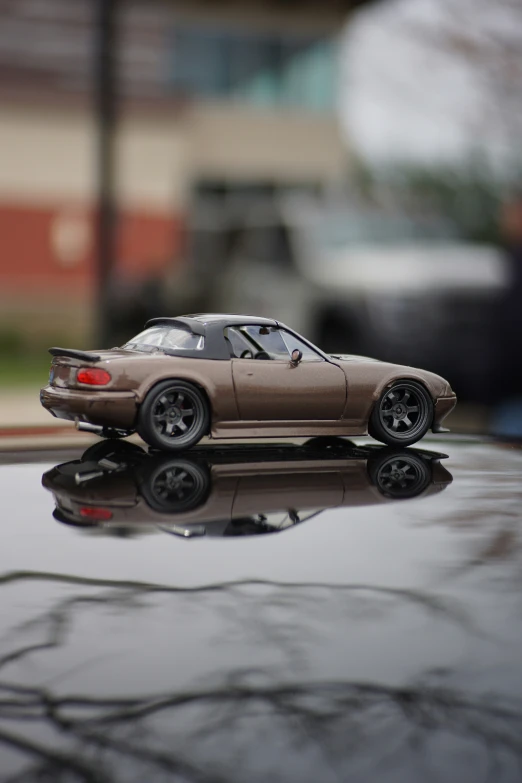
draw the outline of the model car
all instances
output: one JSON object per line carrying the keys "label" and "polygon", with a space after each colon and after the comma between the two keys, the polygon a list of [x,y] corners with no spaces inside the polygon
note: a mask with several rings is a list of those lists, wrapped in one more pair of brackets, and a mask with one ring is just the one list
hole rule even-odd
{"label": "model car", "polygon": [[424,497],[443,490],[452,480],[451,474],[439,463],[445,455],[422,450],[375,446],[359,447],[348,441],[325,446],[316,438],[302,446],[226,446],[219,448],[200,447],[187,454],[147,453],[135,444],[115,441],[94,444],[78,459],[58,465],[43,475],[42,484],[55,495],[54,519],[65,524],[117,533],[143,533],[160,531],[187,538],[203,536],[222,537],[266,534],[288,530],[330,508],[353,507]]}
{"label": "model car", "polygon": [[277,320],[243,315],[201,314],[151,319],[141,333],[119,348],[91,352],[51,347],[52,362],[49,385],[40,391],[41,404],[55,416],[75,421],[79,427],[107,436],[125,436],[136,431],[153,448],[172,451],[189,448],[208,435],[213,438],[243,438],[371,435],[385,444],[407,446],[421,439],[430,428],[439,433],[442,421],[457,403],[449,382],[430,372],[353,355],[329,355]]}

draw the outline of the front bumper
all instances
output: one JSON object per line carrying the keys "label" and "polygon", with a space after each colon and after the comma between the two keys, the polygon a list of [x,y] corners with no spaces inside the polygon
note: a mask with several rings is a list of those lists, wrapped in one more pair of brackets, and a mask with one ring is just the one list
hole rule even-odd
{"label": "front bumper", "polygon": [[77,420],[93,424],[127,430],[134,429],[137,411],[137,398],[133,392],[118,392],[73,390],[48,386],[40,390],[40,402],[54,417],[73,421]]}
{"label": "front bumper", "polygon": [[455,394],[437,398],[435,405],[434,417],[433,422],[432,431],[435,433],[448,431],[446,428],[442,427],[442,422],[451,412],[455,407],[457,402],[457,398]]}

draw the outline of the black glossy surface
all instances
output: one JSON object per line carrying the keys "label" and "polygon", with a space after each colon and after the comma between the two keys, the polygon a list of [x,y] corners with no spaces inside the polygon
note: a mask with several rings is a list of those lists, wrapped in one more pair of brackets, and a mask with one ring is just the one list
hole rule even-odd
{"label": "black glossy surface", "polygon": [[436,440],[422,445],[450,455],[443,463],[453,476],[453,484],[424,498],[328,510],[278,535],[188,540],[150,530],[128,537],[117,531],[74,529],[53,519],[53,495],[41,486],[42,474],[68,457],[49,455],[49,461],[0,466],[0,487],[3,506],[0,546],[0,781],[298,781],[302,782],[519,781],[522,773],[522,661],[521,450],[491,444]]}

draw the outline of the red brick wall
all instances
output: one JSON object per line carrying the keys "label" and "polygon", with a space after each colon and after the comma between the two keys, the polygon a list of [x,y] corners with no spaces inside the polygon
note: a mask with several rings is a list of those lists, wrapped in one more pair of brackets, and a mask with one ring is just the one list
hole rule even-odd
{"label": "red brick wall", "polygon": [[[89,296],[94,276],[93,233],[92,211],[61,205],[49,207],[8,204],[0,204],[0,298],[11,295],[33,297],[38,294],[54,297],[66,296],[81,299]],[[179,216],[141,213],[137,211],[125,211],[119,215],[117,227],[117,270],[133,278],[146,277],[149,273],[160,271],[176,261],[179,256],[182,231],[182,222]],[[80,240],[74,230],[72,259],[67,251],[70,222],[80,227]]]}

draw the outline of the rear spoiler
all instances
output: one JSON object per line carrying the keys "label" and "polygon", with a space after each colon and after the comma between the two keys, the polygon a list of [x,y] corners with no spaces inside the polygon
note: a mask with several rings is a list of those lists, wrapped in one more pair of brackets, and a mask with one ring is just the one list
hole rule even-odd
{"label": "rear spoiler", "polygon": [[101,357],[95,354],[73,349],[55,347],[49,348],[49,353],[53,356],[63,356],[88,362],[96,362],[100,361]]}

